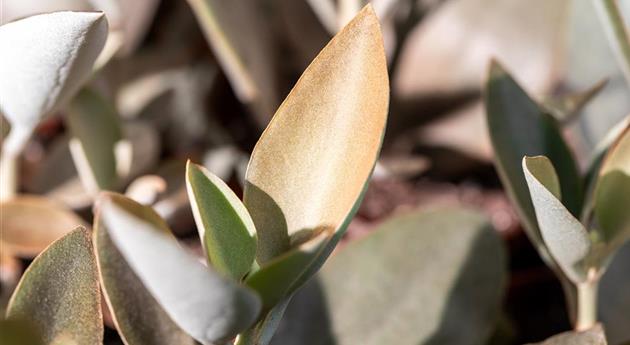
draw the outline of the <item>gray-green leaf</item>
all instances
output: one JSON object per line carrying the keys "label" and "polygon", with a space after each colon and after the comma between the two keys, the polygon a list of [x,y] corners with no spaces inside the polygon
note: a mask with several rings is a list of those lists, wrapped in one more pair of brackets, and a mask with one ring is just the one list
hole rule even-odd
{"label": "gray-green leaf", "polygon": [[175,323],[201,343],[210,344],[229,340],[254,323],[258,316],[261,306],[260,299],[255,292],[228,279],[202,264],[191,254],[182,249],[172,235],[165,232],[166,224],[150,207],[143,206],[121,195],[104,193],[99,201],[98,211],[112,241],[137,276]]}
{"label": "gray-green leaf", "polygon": [[587,269],[584,264],[584,260],[590,253],[592,244],[587,231],[581,223],[567,210],[559,199],[560,193],[560,186],[553,166],[549,159],[543,156],[523,158],[522,165],[533,203],[539,227],[545,244],[553,257],[568,277],[575,283],[582,282],[586,279]]}
{"label": "gray-green leaf", "polygon": [[495,60],[491,66],[485,92],[485,101],[489,131],[496,157],[496,166],[504,186],[515,205],[529,237],[543,257],[550,265],[555,266],[543,243],[541,234],[537,224],[535,213],[521,166],[523,156],[545,155],[552,161],[557,170],[564,204],[573,215],[579,216],[582,203],[582,185],[579,173],[571,152],[561,134],[557,121],[530,98],[525,92]]}
{"label": "gray-green leaf", "polygon": [[201,166],[188,162],[186,170],[186,184],[190,202],[201,240],[210,263],[216,270],[237,280],[241,279],[252,267],[256,253],[256,231],[253,221],[244,205],[231,189],[219,178]]}
{"label": "gray-green leaf", "polygon": [[67,343],[74,344],[98,345],[103,343],[103,325],[101,309],[101,297],[96,264],[90,234],[85,228],[78,228],[54,242],[34,260],[24,274],[11,299],[6,314],[8,319],[26,320],[33,323],[45,344]]}
{"label": "gray-green leaf", "polygon": [[397,344],[404,345],[431,344],[483,344],[490,336],[498,320],[506,272],[505,252],[500,239],[486,219],[477,213],[463,210],[442,210],[430,212],[418,212],[392,218],[366,238],[351,243],[330,259],[315,278],[295,295],[288,308],[284,321],[272,343],[286,345],[355,345]]}

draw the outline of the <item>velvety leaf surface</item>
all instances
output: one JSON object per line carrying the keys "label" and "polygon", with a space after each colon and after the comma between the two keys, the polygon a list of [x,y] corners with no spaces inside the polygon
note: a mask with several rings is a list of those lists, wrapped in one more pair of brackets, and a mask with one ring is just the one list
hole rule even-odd
{"label": "velvety leaf surface", "polygon": [[45,344],[74,344],[99,345],[103,343],[103,324],[101,310],[101,297],[96,264],[90,234],[85,228],[78,228],[56,241],[37,257],[25,272],[9,304],[6,315],[10,319],[23,319],[32,322],[41,335]]}
{"label": "velvety leaf surface", "polygon": [[253,222],[245,206],[230,188],[221,179],[204,168],[195,164],[188,162],[186,172],[186,184],[189,198],[199,233],[209,261],[216,270],[239,281],[252,267],[256,253],[256,230]]}
{"label": "velvety leaf surface", "polygon": [[54,12],[30,17],[0,26],[0,46],[7,47],[0,56],[0,110],[10,121],[14,127],[29,128],[36,126],[40,118],[49,114],[58,106],[63,104],[78,91],[82,84],[90,77],[92,66],[105,43],[108,27],[104,14],[97,12]]}
{"label": "velvety leaf surface", "polygon": [[548,251],[543,244],[541,234],[536,221],[535,213],[521,166],[521,161],[524,156],[544,155],[550,159],[557,171],[563,203],[572,215],[579,216],[582,203],[582,192],[581,181],[576,164],[568,147],[561,135],[557,121],[532,100],[497,62],[492,62],[485,92],[485,101],[489,131],[496,157],[496,166],[504,186],[515,205],[529,237],[544,258],[550,263]]}
{"label": "velvety leaf surface", "polygon": [[617,247],[623,244],[630,236],[630,126],[628,126],[609,150],[604,159],[599,175],[595,189],[595,214],[599,228],[599,232],[605,241],[611,244],[612,247]]}
{"label": "velvety leaf surface", "polygon": [[430,212],[420,212],[394,217],[366,238],[351,243],[328,261],[317,276],[294,296],[281,326],[272,343],[285,345],[336,344],[396,344],[405,345],[428,344],[485,344],[498,320],[506,269],[504,249],[500,240],[486,219],[475,212],[460,210],[441,210]]}
{"label": "velvety leaf surface", "polygon": [[[573,332],[575,331],[566,332],[556,335],[542,342],[535,344],[542,345],[606,345],[608,344],[601,325],[596,325],[593,329],[582,332]],[[535,345],[534,343],[529,345]]]}
{"label": "velvety leaf surface", "polygon": [[0,204],[0,243],[2,250],[21,257],[34,257],[54,241],[68,233],[78,226],[86,225],[83,220],[65,206],[46,198],[33,195],[21,195],[13,199]]}
{"label": "velvety leaf surface", "polygon": [[587,269],[583,261],[591,251],[591,242],[588,232],[584,227],[563,205],[559,199],[560,193],[558,178],[550,161],[543,156],[525,157],[522,164],[534,207],[540,231],[545,244],[553,257],[568,277],[574,282],[581,282],[586,279]]}
{"label": "velvety leaf surface", "polygon": [[276,113],[254,149],[247,172],[244,201],[255,223],[258,234],[257,260],[262,264],[287,251],[295,241],[289,238],[308,238],[310,232],[323,227],[338,228],[354,205],[369,177],[378,154],[386,120],[389,94],[385,56],[378,20],[369,5],[359,13],[321,52],[307,69]]}
{"label": "velvety leaf surface", "polygon": [[254,292],[224,277],[201,263],[192,255],[179,246],[175,238],[166,231],[166,223],[149,207],[143,206],[121,195],[106,193],[100,198],[98,207],[102,223],[106,227],[111,240],[142,283],[175,323],[197,340],[204,344],[211,344],[229,340],[254,323],[260,311],[260,299]]}
{"label": "velvety leaf surface", "polygon": [[[191,345],[195,344],[193,339],[177,326],[144,286],[142,282],[129,266],[111,240],[98,214],[97,214],[94,226],[94,242],[102,287],[106,300],[119,333],[127,345],[168,345],[172,344]],[[155,224],[155,229],[167,233],[168,231],[164,224]]]}
{"label": "velvety leaf surface", "polygon": [[113,190],[116,186],[118,179],[115,151],[115,146],[122,138],[122,132],[116,110],[101,95],[89,89],[83,89],[73,100],[70,105],[66,120],[73,138],[70,142],[71,151],[78,171],[86,188],[94,193],[100,190]]}

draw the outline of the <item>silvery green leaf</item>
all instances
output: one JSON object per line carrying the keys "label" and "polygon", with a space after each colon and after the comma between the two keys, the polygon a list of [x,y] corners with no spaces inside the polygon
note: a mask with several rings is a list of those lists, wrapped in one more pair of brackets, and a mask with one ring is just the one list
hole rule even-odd
{"label": "silvery green leaf", "polygon": [[585,281],[588,269],[585,265],[584,261],[590,253],[592,245],[588,232],[580,222],[568,211],[559,198],[561,193],[558,178],[549,159],[543,156],[524,157],[522,166],[529,189],[541,235],[550,253],[565,273],[573,282],[577,283]]}
{"label": "silvery green leaf", "polygon": [[155,212],[152,208],[141,205],[121,195],[110,193],[103,193],[99,199],[97,212],[112,241],[129,266],[155,299],[178,326],[203,344],[207,345],[227,341],[246,329],[256,321],[261,307],[260,299],[255,292],[219,274],[211,268],[205,266],[195,257],[179,246],[166,224]]}

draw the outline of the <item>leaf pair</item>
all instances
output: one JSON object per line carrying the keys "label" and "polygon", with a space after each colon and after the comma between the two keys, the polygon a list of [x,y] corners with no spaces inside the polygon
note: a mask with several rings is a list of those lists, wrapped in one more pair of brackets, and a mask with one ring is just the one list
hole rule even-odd
{"label": "leaf pair", "polygon": [[388,83],[384,52],[378,21],[370,7],[366,7],[354,20],[327,45],[304,73],[290,94],[280,107],[254,149],[248,168],[243,203],[220,179],[199,166],[189,164],[187,170],[187,185],[196,221],[209,262],[219,271],[238,280],[247,275],[244,282],[260,293],[267,311],[287,297],[315,272],[341,237],[367,183],[380,149],[388,107]]}
{"label": "leaf pair", "polygon": [[529,188],[543,239],[552,255],[566,274],[574,282],[584,282],[588,277],[589,270],[597,272],[604,268],[613,253],[630,238],[630,216],[627,211],[627,207],[630,203],[630,128],[629,126],[611,146],[604,159],[595,182],[594,201],[595,226],[590,234],[586,227],[591,224],[583,224],[566,209],[561,200],[560,185],[553,164],[545,157],[524,157],[523,168]]}

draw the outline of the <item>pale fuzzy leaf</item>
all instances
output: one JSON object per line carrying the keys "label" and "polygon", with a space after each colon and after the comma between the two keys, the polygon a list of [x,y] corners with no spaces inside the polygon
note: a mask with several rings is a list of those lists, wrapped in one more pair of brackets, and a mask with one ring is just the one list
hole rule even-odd
{"label": "pale fuzzy leaf", "polygon": [[582,332],[574,332],[576,331],[565,332],[554,336],[540,343],[530,344],[531,345],[608,345],[602,326],[598,324],[592,329]]}
{"label": "pale fuzzy leaf", "polygon": [[257,260],[262,264],[288,250],[292,244],[290,238],[298,234],[303,238],[315,229],[326,227],[338,228],[350,212],[370,175],[378,154],[387,116],[389,94],[386,61],[378,21],[372,9],[368,6],[324,48],[307,69],[276,113],[255,147],[247,170],[244,201],[256,225],[258,236]]}
{"label": "pale fuzzy leaf", "polygon": [[[121,336],[127,345],[168,345],[172,344],[193,345],[195,341],[177,326],[144,286],[142,282],[129,266],[123,257],[113,244],[101,221],[101,217],[97,214],[95,220],[93,236],[101,282],[106,301],[112,314],[114,322]],[[156,226],[162,231],[167,232],[166,227]]]}
{"label": "pale fuzzy leaf", "polygon": [[489,337],[498,319],[506,276],[506,255],[501,240],[486,218],[477,213],[463,210],[440,210],[429,212],[416,212],[392,218],[367,237],[351,243],[329,259],[315,278],[294,296],[287,310],[286,315],[272,343],[282,345],[370,345],[393,344],[407,345],[424,344],[484,344]]}
{"label": "pale fuzzy leaf", "polygon": [[588,269],[585,265],[584,260],[589,255],[592,245],[587,231],[584,227],[564,206],[558,198],[560,194],[559,182],[552,164],[545,156],[524,157],[522,166],[529,189],[540,231],[545,244],[553,257],[565,273],[573,282],[577,283],[585,281]]}
{"label": "pale fuzzy leaf", "polygon": [[235,193],[219,178],[204,168],[188,161],[186,168],[186,186],[197,228],[209,262],[217,271],[238,280],[250,271],[255,260],[256,248],[256,230],[253,222],[247,210]]}
{"label": "pale fuzzy leaf", "polygon": [[566,0],[553,1],[541,0],[454,0],[446,2],[426,18],[410,34],[401,52],[400,65],[393,81],[395,92],[404,97],[429,96],[444,93],[463,92],[478,88],[483,79],[489,60],[494,57],[498,58],[514,71],[527,88],[539,93],[549,91],[561,71],[558,56],[563,46],[564,30],[567,24],[570,1]]}
{"label": "pale fuzzy leaf", "polygon": [[78,228],[55,242],[37,257],[25,272],[9,304],[6,316],[10,319],[23,319],[32,322],[41,335],[45,344],[66,344],[61,339],[68,340],[67,344],[98,345],[103,343],[103,323],[101,311],[101,297],[96,264],[90,234],[85,228]]}
{"label": "pale fuzzy leaf", "polygon": [[106,193],[100,198],[98,206],[102,223],[114,244],[146,288],[177,325],[203,344],[210,344],[228,340],[249,327],[256,319],[260,310],[260,298],[251,290],[223,277],[201,263],[192,255],[179,246],[176,240],[168,231],[165,222],[149,207],[143,206],[121,195]]}
{"label": "pale fuzzy leaf", "polygon": [[[115,154],[115,147],[122,139],[122,129],[114,107],[110,104],[100,95],[94,91],[87,89],[82,89],[70,104],[66,118],[73,140],[69,143],[79,175],[86,185],[86,189],[93,193],[103,190],[114,190],[118,183],[117,166]],[[94,181],[89,183],[86,181]]]}
{"label": "pale fuzzy leaf", "polygon": [[611,146],[603,161],[596,184],[595,191],[595,201],[594,210],[599,232],[602,236],[604,240],[610,244],[612,248],[616,248],[622,245],[630,236],[630,212],[627,211],[630,204],[630,126],[628,126]]}
{"label": "pale fuzzy leaf", "polygon": [[21,257],[34,257],[54,241],[63,236],[78,226],[86,225],[80,218],[65,206],[44,197],[32,195],[21,195],[0,204],[0,227],[1,231],[0,246],[8,252]]}
{"label": "pale fuzzy leaf", "polygon": [[30,128],[36,126],[40,119],[66,103],[90,77],[93,64],[104,46],[107,35],[107,22],[103,13],[95,12],[54,12],[30,17],[0,26],[0,46],[4,48],[0,58],[0,110],[10,121],[13,127]]}

